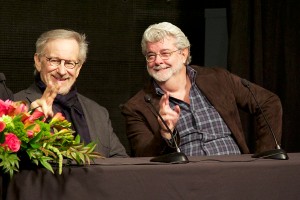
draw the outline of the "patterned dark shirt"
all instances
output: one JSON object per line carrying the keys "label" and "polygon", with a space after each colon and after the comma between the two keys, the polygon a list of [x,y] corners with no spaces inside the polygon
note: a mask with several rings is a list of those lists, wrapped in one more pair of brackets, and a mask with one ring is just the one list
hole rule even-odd
{"label": "patterned dark shirt", "polygon": [[[236,143],[232,137],[232,133],[231,132],[217,111],[202,93],[195,83],[196,71],[188,66],[187,71],[192,84],[189,95],[190,101],[190,105],[176,98],[170,97],[170,105],[173,109],[175,105],[180,105],[181,112],[179,120],[176,127],[179,133],[180,140],[181,142],[179,146],[180,150],[188,156],[211,155],[220,155],[239,154],[241,153]],[[163,91],[155,83],[156,90],[158,94],[162,95]]]}

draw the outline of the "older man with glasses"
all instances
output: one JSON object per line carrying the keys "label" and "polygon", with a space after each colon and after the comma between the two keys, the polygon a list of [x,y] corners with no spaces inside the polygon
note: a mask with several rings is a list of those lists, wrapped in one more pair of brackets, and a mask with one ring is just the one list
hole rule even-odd
{"label": "older man with glasses", "polygon": [[[190,51],[190,42],[183,32],[173,24],[166,22],[150,25],[144,32],[141,43],[142,52],[146,59],[146,64],[150,79],[147,85],[122,106],[122,112],[126,120],[126,132],[132,146],[132,156],[158,156],[179,150],[187,156],[245,154],[250,153],[239,115],[239,109],[243,110],[254,116],[257,124],[256,147],[256,152],[275,149],[275,143],[264,119],[253,97],[243,82],[247,81],[222,68],[214,67],[203,67],[190,65],[191,60]],[[258,104],[262,107],[278,140],[281,140],[282,116],[282,109],[280,100],[277,95],[255,84],[251,84],[251,89],[258,100]]]}
{"label": "older man with glasses", "polygon": [[36,40],[36,52],[34,56],[35,69],[34,74],[35,79],[33,84],[28,88],[19,92],[14,95],[15,100],[25,100],[33,108],[37,108],[44,112],[47,117],[52,117],[55,113],[60,112],[65,116],[67,120],[71,122],[76,134],[80,135],[84,143],[88,143],[92,141],[97,143],[96,151],[107,157],[128,157],[124,147],[113,130],[107,109],[99,105],[94,101],[78,93],[76,87],[75,82],[86,59],[88,49],[88,45],[84,34],[80,34],[72,30],[56,29],[44,33]]}

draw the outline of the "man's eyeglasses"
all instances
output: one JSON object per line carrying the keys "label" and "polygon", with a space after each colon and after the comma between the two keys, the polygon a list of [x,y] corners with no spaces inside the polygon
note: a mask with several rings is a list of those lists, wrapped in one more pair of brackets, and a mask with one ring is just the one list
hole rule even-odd
{"label": "man's eyeglasses", "polygon": [[164,51],[158,54],[155,53],[150,53],[146,54],[146,56],[145,57],[147,62],[154,62],[157,56],[158,55],[159,55],[162,60],[168,60],[174,52],[180,51],[182,49],[178,49],[174,51]]}
{"label": "man's eyeglasses", "polygon": [[50,66],[56,67],[60,65],[61,65],[62,61],[64,61],[64,66],[68,69],[72,69],[78,64],[80,63],[78,62],[73,61],[69,60],[66,60],[57,58],[53,58],[45,56],[47,61],[52,65]]}

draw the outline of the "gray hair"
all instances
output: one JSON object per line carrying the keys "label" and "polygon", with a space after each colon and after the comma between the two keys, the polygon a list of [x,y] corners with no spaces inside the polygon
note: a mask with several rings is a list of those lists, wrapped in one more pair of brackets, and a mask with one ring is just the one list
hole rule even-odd
{"label": "gray hair", "polygon": [[160,22],[162,23],[154,24],[150,25],[145,31],[143,35],[141,43],[142,51],[143,55],[146,55],[147,51],[146,47],[148,42],[157,42],[162,40],[168,36],[170,36],[176,39],[176,41],[175,46],[179,49],[183,49],[188,48],[189,53],[188,57],[186,61],[186,65],[190,63],[191,62],[190,49],[190,43],[188,39],[185,35],[181,30],[181,29],[174,25],[168,22]]}
{"label": "gray hair", "polygon": [[74,39],[78,42],[79,48],[79,61],[82,65],[85,61],[87,56],[88,48],[88,41],[87,43],[86,38],[85,34],[81,34],[72,30],[58,29],[54,29],[56,30],[52,30],[45,32],[42,34],[40,36],[37,40],[36,43],[36,53],[39,54],[43,54],[47,43],[48,42],[52,40],[59,39]]}

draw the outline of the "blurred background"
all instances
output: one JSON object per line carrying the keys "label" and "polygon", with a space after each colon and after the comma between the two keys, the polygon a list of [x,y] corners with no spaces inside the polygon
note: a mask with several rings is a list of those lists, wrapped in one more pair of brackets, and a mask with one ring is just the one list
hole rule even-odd
{"label": "blurred background", "polygon": [[[223,67],[236,74],[268,89],[277,94],[281,99],[284,113],[282,147],[289,152],[300,152],[300,134],[297,128],[297,120],[300,110],[299,80],[300,26],[300,1],[294,0],[204,0],[200,1],[184,0],[111,0],[107,1],[101,0],[39,0],[17,0],[1,1],[0,14],[0,72],[5,73],[7,86],[15,93],[28,87],[33,81],[33,56],[35,52],[35,42],[40,34],[51,29],[61,28],[74,30],[81,33],[85,33],[89,42],[89,51],[86,63],[82,69],[76,84],[80,93],[94,100],[108,109],[114,130],[130,154],[130,145],[126,137],[124,119],[120,112],[119,107],[139,90],[148,78],[145,60],[141,52],[140,43],[143,32],[150,24],[168,21],[180,27],[190,40],[191,46],[192,64]],[[254,141],[253,120],[248,115],[241,113],[249,144],[253,149]]]}

